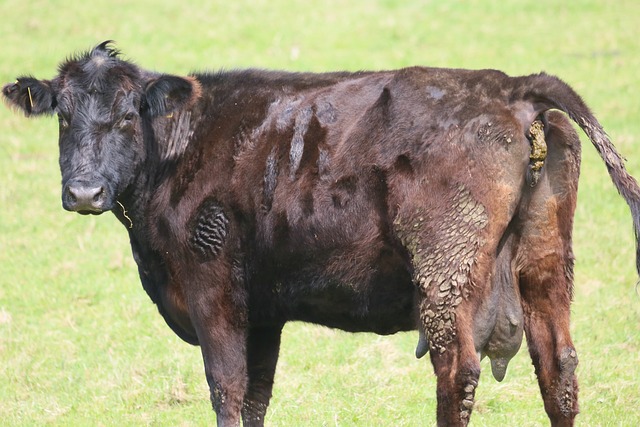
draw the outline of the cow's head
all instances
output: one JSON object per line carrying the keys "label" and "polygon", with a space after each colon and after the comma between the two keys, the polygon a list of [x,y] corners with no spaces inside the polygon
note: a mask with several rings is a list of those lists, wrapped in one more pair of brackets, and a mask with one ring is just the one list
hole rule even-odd
{"label": "cow's head", "polygon": [[113,208],[119,198],[135,181],[146,158],[146,151],[143,136],[145,125],[156,117],[165,116],[193,102],[199,91],[195,79],[147,72],[120,58],[109,42],[104,42],[88,52],[68,60],[60,65],[58,76],[51,80],[39,80],[32,77],[19,77],[15,82],[4,86],[2,92],[7,102],[29,116],[50,115],[57,114],[59,121],[59,134],[60,164],[62,176],[62,202],[65,209],[85,214],[98,214]]}

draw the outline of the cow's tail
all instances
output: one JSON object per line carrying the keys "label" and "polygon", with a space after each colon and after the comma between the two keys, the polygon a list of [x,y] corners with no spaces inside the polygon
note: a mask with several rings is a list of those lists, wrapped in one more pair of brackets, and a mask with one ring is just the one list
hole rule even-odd
{"label": "cow's tail", "polygon": [[636,269],[640,275],[640,188],[637,181],[628,173],[625,167],[625,160],[616,149],[601,125],[581,98],[569,85],[556,77],[542,73],[535,75],[516,78],[517,82],[514,91],[515,98],[530,102],[533,107],[533,117],[535,118],[541,113],[550,109],[557,109],[566,113],[586,134],[599,153],[607,167],[610,176],[615,186],[629,206],[632,214],[636,241]]}

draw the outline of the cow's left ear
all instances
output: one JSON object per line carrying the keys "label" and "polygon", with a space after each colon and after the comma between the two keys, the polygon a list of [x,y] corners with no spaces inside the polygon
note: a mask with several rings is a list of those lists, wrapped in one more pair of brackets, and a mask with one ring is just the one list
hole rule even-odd
{"label": "cow's left ear", "polygon": [[2,89],[2,93],[5,100],[9,105],[22,111],[28,116],[46,114],[53,114],[56,106],[55,94],[51,86],[51,82],[47,80],[39,80],[32,77],[19,77],[15,83],[6,84]]}
{"label": "cow's left ear", "polygon": [[144,94],[143,112],[152,117],[156,117],[170,114],[175,111],[190,105],[200,96],[200,84],[195,78],[189,77],[182,77],[171,75],[161,75],[161,76],[150,80],[145,87]]}

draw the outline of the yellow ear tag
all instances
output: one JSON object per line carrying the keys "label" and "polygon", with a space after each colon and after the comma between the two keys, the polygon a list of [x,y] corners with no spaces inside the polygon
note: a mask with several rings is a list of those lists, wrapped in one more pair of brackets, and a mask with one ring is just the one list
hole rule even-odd
{"label": "yellow ear tag", "polygon": [[165,117],[167,118],[173,118],[173,112],[171,113],[170,114]]}
{"label": "yellow ear tag", "polygon": [[33,109],[33,101],[31,93],[30,87],[27,87],[29,99],[30,104],[30,108]]}

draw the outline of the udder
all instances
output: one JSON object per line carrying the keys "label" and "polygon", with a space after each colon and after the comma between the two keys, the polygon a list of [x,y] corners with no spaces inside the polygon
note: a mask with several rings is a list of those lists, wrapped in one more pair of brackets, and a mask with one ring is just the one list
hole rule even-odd
{"label": "udder", "polygon": [[474,339],[476,350],[482,358],[488,356],[491,361],[492,374],[497,381],[502,381],[506,373],[508,363],[518,351],[522,343],[524,322],[519,292],[517,286],[518,281],[511,265],[512,260],[508,250],[503,250],[498,257],[496,264],[490,297],[484,300],[474,319]]}
{"label": "udder", "polygon": [[[493,281],[489,298],[484,300],[474,318],[474,326],[473,333],[476,350],[481,358],[488,356],[491,361],[492,374],[497,381],[503,381],[509,361],[515,356],[521,346],[523,335],[523,316],[517,284],[509,259],[503,259],[499,259]],[[416,352],[416,357],[421,358],[429,351],[428,337],[420,327]]]}

